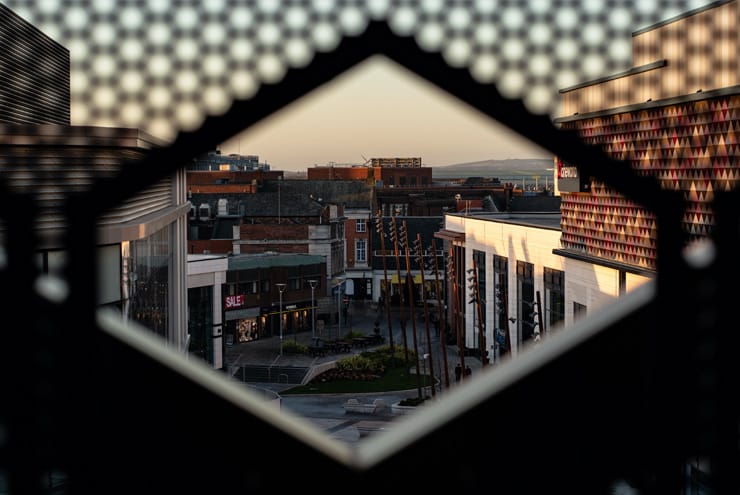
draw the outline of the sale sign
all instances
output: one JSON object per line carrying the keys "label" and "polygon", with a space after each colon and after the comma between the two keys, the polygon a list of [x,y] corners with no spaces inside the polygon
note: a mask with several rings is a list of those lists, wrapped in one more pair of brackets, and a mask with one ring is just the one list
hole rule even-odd
{"label": "sale sign", "polygon": [[225,308],[228,309],[236,308],[240,307],[244,305],[244,295],[235,295],[231,296],[225,296]]}

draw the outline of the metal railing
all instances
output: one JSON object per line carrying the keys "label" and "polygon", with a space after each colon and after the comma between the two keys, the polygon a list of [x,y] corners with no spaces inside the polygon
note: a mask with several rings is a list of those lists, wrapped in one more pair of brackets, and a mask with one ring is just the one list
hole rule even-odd
{"label": "metal railing", "polygon": [[[439,54],[421,51],[412,39],[397,36],[382,23],[371,23],[362,36],[345,39],[333,52],[318,54],[306,68],[289,70],[283,81],[261,88],[251,100],[237,102],[223,116],[207,119],[198,131],[183,133],[170,147],[155,150],[111,180],[101,181],[88,193],[70,198],[63,212],[68,220],[68,298],[51,300],[36,289],[40,275],[32,255],[38,247],[33,225],[37,207],[32,196],[13,193],[5,182],[0,182],[7,260],[0,273],[4,322],[0,348],[3,382],[0,415],[0,482],[12,493],[52,493],[48,476],[66,478],[65,493],[217,493],[319,490],[344,494],[350,486],[377,493],[437,490],[441,483],[463,493],[481,490],[522,493],[563,492],[603,493],[623,481],[631,482],[647,493],[685,493],[688,482],[687,465],[698,457],[710,465],[709,485],[716,493],[738,492],[738,376],[737,288],[740,205],[737,191],[715,193],[716,228],[711,248],[698,261],[684,256],[681,220],[684,205],[680,196],[628,171],[595,148],[585,146],[575,134],[556,129],[548,120],[531,115],[520,102],[502,98],[493,86],[476,82],[465,70],[450,68]],[[98,317],[95,301],[95,218],[108,209],[175,170],[178,166],[375,54],[382,54],[560,156],[655,212],[658,219],[658,272],[656,282],[597,317],[588,318],[550,340],[556,344],[511,362],[495,379],[482,380],[452,406],[416,416],[408,432],[375,442],[354,454],[281,419],[210,376],[193,361],[184,362]]]}

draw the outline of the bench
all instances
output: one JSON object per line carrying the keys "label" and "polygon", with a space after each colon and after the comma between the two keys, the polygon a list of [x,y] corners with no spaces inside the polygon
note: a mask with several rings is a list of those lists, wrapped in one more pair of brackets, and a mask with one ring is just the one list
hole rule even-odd
{"label": "bench", "polygon": [[385,411],[387,409],[387,405],[383,399],[376,399],[369,403],[361,403],[358,399],[352,398],[346,401],[343,405],[346,412],[365,414],[374,414]]}
{"label": "bench", "polygon": [[326,352],[326,348],[324,346],[318,345],[320,346],[310,346],[308,347],[309,351],[309,354],[314,357],[325,356]]}
{"label": "bench", "polygon": [[338,353],[345,352],[351,352],[351,343],[347,341],[337,340],[331,342],[328,344],[331,348],[332,352]]}

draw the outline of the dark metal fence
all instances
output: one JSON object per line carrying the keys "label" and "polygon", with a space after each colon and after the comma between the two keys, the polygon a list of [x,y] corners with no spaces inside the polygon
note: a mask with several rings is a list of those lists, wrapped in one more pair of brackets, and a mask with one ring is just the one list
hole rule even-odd
{"label": "dark metal fence", "polygon": [[[659,189],[655,183],[581,142],[576,134],[559,130],[546,118],[530,114],[520,102],[502,98],[493,86],[476,82],[465,69],[451,68],[439,54],[421,51],[412,39],[393,34],[384,23],[372,22],[361,36],[345,39],[332,53],[318,54],[305,69],[291,69],[280,83],[263,86],[251,100],[237,101],[225,115],[207,119],[198,131],[181,134],[170,147],[154,150],[142,160],[127,167],[113,179],[99,181],[90,191],[69,197],[62,210],[70,225],[66,241],[68,298],[52,300],[38,291],[39,270],[32,256],[38,246],[33,224],[38,207],[32,194],[17,194],[0,180],[0,198],[7,257],[0,273],[4,321],[0,349],[3,383],[0,399],[0,486],[8,493],[247,493],[319,490],[324,493],[371,492],[425,492],[443,487],[456,491],[605,493],[624,480],[646,493],[681,493],[698,477],[717,493],[738,493],[738,355],[737,295],[740,210],[737,192],[717,192],[714,255],[702,264],[692,264],[681,254],[684,242],[680,221],[685,204],[677,193]],[[351,462],[345,463],[146,354],[103,331],[96,317],[94,257],[96,217],[175,170],[182,164],[375,54],[383,54],[557,155],[652,210],[658,218],[658,269],[654,292],[645,303],[614,321],[602,320],[594,335],[492,392],[457,416],[441,417],[434,429],[398,450],[388,449],[381,461],[359,468]],[[710,473],[693,474],[688,465],[697,458],[707,461]],[[67,480],[60,490],[53,480]]]}

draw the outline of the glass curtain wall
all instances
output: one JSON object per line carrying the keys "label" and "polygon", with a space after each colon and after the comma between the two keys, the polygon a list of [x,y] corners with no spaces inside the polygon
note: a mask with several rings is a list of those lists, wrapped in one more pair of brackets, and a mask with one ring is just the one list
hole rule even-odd
{"label": "glass curtain wall", "polygon": [[124,313],[127,318],[141,324],[161,336],[167,338],[169,333],[169,287],[170,273],[173,261],[172,256],[172,241],[171,228],[167,227],[146,238],[139,240],[121,243],[122,257]]}

